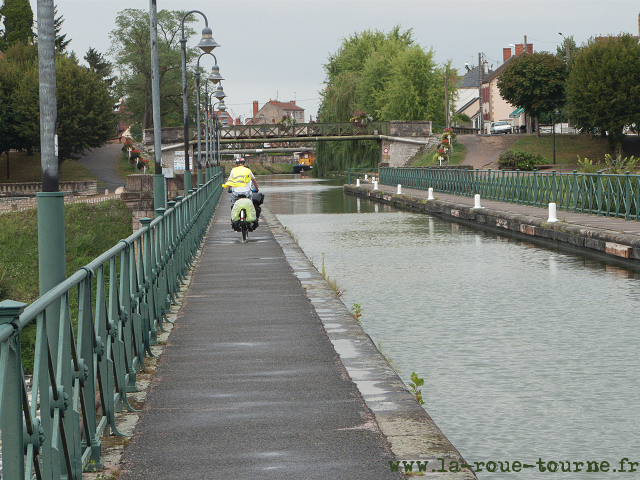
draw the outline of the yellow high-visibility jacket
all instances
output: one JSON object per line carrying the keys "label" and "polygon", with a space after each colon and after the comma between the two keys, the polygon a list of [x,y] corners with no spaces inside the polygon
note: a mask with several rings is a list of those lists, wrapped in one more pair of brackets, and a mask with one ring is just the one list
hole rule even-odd
{"label": "yellow high-visibility jacket", "polygon": [[238,166],[231,169],[230,176],[226,183],[222,185],[223,188],[232,187],[243,187],[248,184],[251,180],[251,170],[244,166]]}

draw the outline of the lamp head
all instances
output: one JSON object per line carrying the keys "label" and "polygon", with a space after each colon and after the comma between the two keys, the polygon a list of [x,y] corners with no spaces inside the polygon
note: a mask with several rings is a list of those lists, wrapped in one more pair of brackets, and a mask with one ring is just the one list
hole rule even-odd
{"label": "lamp head", "polygon": [[219,46],[212,37],[212,31],[210,27],[205,27],[202,31],[202,37],[199,44],[197,46],[206,53],[210,53],[213,49]]}
{"label": "lamp head", "polygon": [[211,70],[211,74],[209,75],[208,80],[212,82],[214,84],[218,84],[221,80],[225,80],[221,76],[219,72],[219,68],[218,65],[214,65]]}
{"label": "lamp head", "polygon": [[221,100],[225,98],[226,96],[226,95],[223,90],[223,88],[221,84],[218,84],[216,91],[214,94],[215,97]]}
{"label": "lamp head", "polygon": [[227,108],[225,104],[224,105],[224,100],[219,101],[218,110],[222,112],[226,111]]}

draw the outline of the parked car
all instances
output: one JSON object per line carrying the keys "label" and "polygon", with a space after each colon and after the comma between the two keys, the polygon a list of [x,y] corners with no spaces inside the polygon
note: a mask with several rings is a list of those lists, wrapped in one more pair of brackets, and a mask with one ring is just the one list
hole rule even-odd
{"label": "parked car", "polygon": [[509,122],[505,121],[500,121],[496,122],[492,122],[490,125],[490,134],[498,134],[503,133],[507,134],[508,133],[512,133],[512,126]]}

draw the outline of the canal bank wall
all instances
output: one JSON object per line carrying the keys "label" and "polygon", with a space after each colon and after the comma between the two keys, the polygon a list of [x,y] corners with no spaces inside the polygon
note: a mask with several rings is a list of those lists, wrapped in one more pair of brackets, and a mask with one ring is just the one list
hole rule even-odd
{"label": "canal bank wall", "polygon": [[367,407],[372,413],[379,429],[386,438],[397,461],[389,468],[413,473],[429,478],[448,480],[472,480],[477,478],[461,455],[410,392],[368,335],[311,262],[303,251],[270,210],[264,206],[262,214],[294,273],[302,285],[342,363],[345,378],[355,383]]}
{"label": "canal bank wall", "polygon": [[[637,222],[609,218],[607,224],[615,230],[580,224],[580,216],[584,217],[585,222],[591,216],[584,214],[572,214],[571,224],[565,221],[549,222],[544,218],[520,212],[509,211],[511,207],[522,207],[501,202],[502,211],[496,208],[497,202],[491,202],[491,207],[473,208],[473,200],[461,196],[457,202],[451,195],[441,195],[450,198],[441,200],[440,194],[434,192],[435,200],[427,200],[427,192],[422,191],[400,194],[391,193],[396,187],[380,186],[378,190],[374,190],[372,185],[366,184],[362,186],[344,185],[343,190],[347,194],[363,197],[399,208],[416,212],[436,215],[451,220],[478,226],[496,231],[508,231],[517,236],[532,237],[544,242],[558,243],[587,250],[592,253],[604,255],[612,260],[635,264],[640,258],[640,235],[624,232],[628,228],[638,228]],[[565,213],[569,217],[569,212],[558,212],[558,217],[562,219]],[[532,210],[545,211],[532,207],[527,207]],[[464,199],[472,204],[463,203]]]}

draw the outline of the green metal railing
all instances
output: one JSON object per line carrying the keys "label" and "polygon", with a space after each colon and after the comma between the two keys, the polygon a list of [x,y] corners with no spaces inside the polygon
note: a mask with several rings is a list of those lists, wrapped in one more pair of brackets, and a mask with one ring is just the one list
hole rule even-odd
{"label": "green metal railing", "polygon": [[373,175],[377,176],[379,169],[377,168],[349,168],[347,171],[347,183],[350,184],[352,183],[352,178],[354,179],[363,178],[365,174],[368,175]]}
{"label": "green metal railing", "polygon": [[[136,373],[144,369],[145,357],[152,355],[150,347],[156,343],[157,332],[168,322],[167,315],[192,262],[221,196],[222,172],[215,166],[206,185],[168,203],[169,209],[158,209],[156,219],[141,219],[143,227],[82,268],[30,305],[8,300],[0,302],[0,428],[2,435],[2,479],[80,479],[83,471],[102,469],[101,436],[108,431],[120,436],[114,415],[123,408],[134,411],[127,401],[127,393],[136,391]],[[22,328],[34,321],[37,327],[32,385],[29,391],[23,369],[20,337]],[[70,292],[77,290],[78,310],[70,307]]]}
{"label": "green metal railing", "polygon": [[623,175],[604,174],[600,172],[593,174],[576,173],[538,172],[475,170],[463,170],[428,168],[400,168],[380,167],[380,183],[388,185],[400,184],[404,187],[426,190],[430,188],[440,192],[469,197],[479,194],[485,199],[547,208],[550,202],[556,203],[558,209],[601,216],[640,220],[640,176],[627,173]]}

